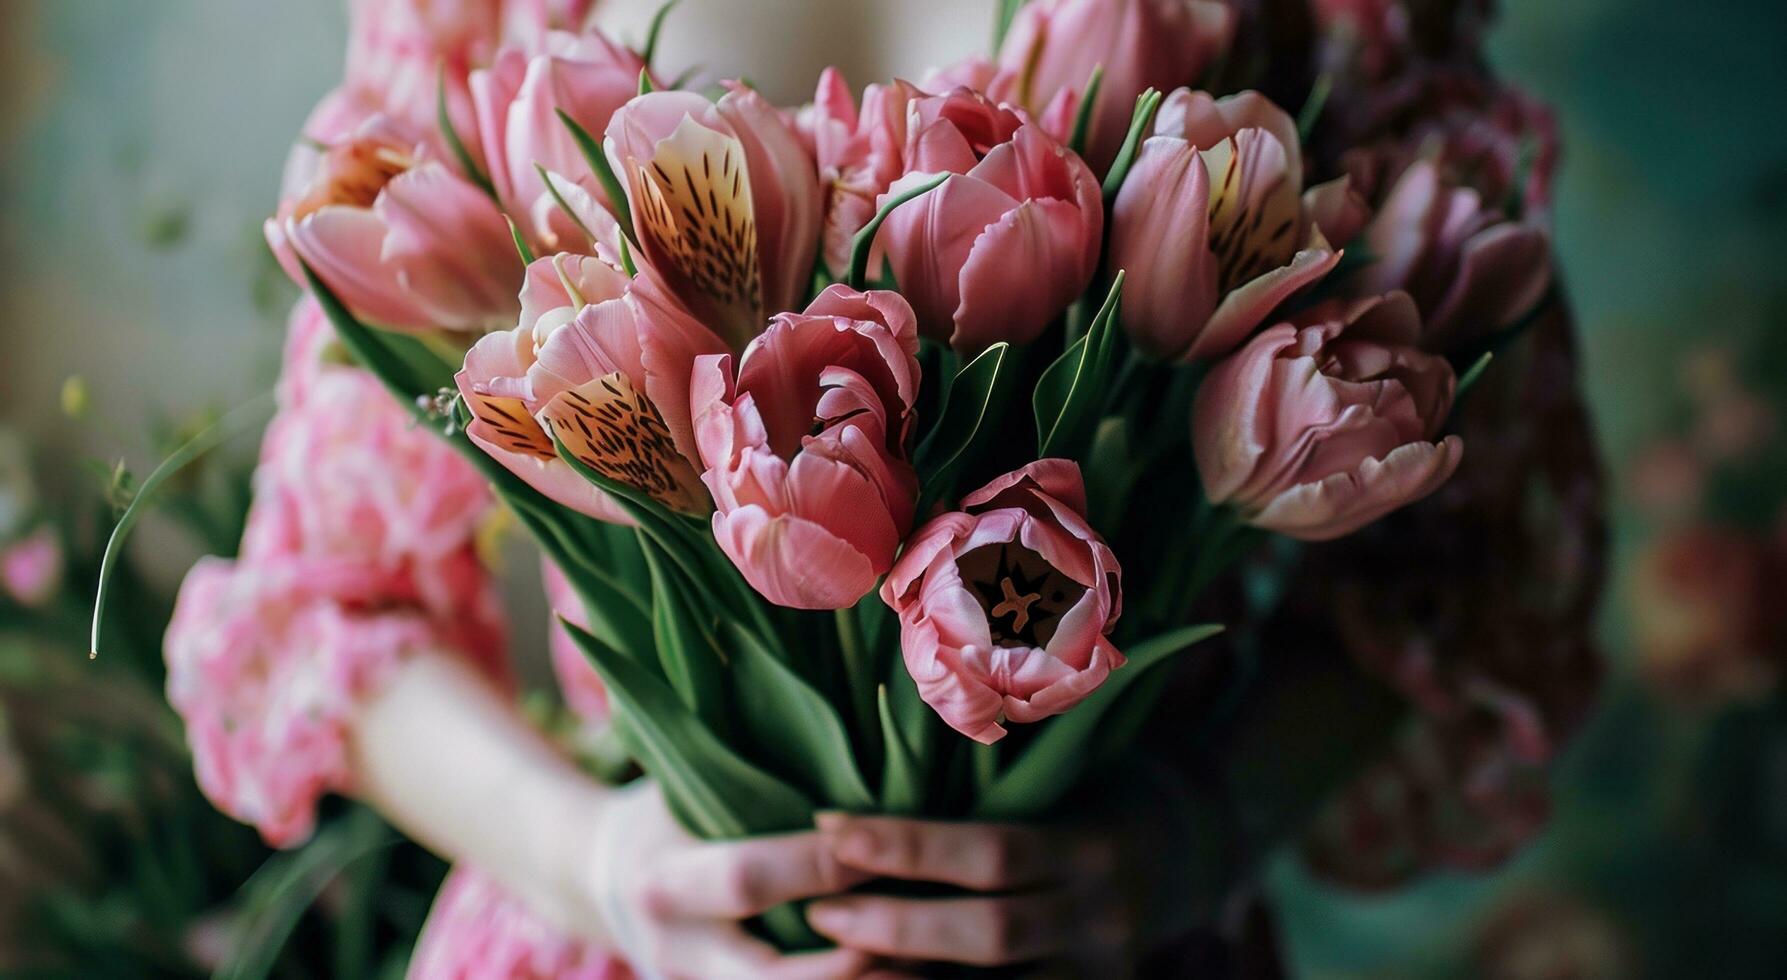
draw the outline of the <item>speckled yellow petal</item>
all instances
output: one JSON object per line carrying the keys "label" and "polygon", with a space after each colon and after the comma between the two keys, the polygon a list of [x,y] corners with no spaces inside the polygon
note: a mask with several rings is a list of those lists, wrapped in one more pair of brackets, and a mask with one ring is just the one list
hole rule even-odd
{"label": "speckled yellow petal", "polygon": [[677,451],[660,413],[641,391],[636,390],[624,374],[615,372],[553,397],[539,415],[570,455],[604,477],[638,489],[670,509],[683,513],[702,514],[709,510],[709,499],[691,463]]}
{"label": "speckled yellow petal", "polygon": [[473,392],[465,392],[464,400],[474,419],[474,425],[482,423],[473,434],[485,439],[502,449],[541,459],[556,459],[556,453],[550,437],[530,415],[521,399],[484,395]]}
{"label": "speckled yellow petal", "polygon": [[740,141],[685,117],[671,136],[657,144],[655,158],[637,164],[635,179],[644,229],[682,277],[718,304],[755,320],[762,297],[757,254],[757,232],[743,148]]}

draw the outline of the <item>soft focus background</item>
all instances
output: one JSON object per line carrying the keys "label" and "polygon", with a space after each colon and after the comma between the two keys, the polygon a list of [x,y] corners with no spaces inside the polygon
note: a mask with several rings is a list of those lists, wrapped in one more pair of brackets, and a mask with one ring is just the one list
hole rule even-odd
{"label": "soft focus background", "polygon": [[[293,295],[259,240],[289,140],[312,103],[339,76],[344,20],[337,3],[215,0],[0,0],[0,532],[0,972],[31,943],[59,948],[71,975],[395,976],[441,868],[349,805],[309,847],[271,860],[251,833],[212,813],[192,786],[176,721],[160,702],[159,634],[174,583],[197,554],[233,548],[253,441],[243,438],[190,473],[135,548],[121,615],[134,629],[132,650],[89,664],[82,621],[110,509],[171,445],[268,384]],[[1775,0],[1505,0],[1493,51],[1503,73],[1558,106],[1567,149],[1555,220],[1568,287],[1580,313],[1589,393],[1615,489],[1616,578],[1602,618],[1613,675],[1596,714],[1557,771],[1554,821],[1540,840],[1496,875],[1438,875],[1391,894],[1357,894],[1314,883],[1290,854],[1275,861],[1267,882],[1293,966],[1309,976],[1787,976],[1787,695],[1781,691],[1781,597],[1787,562],[1787,269],[1774,242],[1787,224],[1787,130],[1777,112],[1787,81],[1787,11]],[[701,61],[717,75],[743,70],[780,101],[801,101],[822,64],[840,60],[857,81],[918,70],[986,43],[992,2],[688,0],[673,18],[662,51],[669,62]],[[635,41],[656,4],[613,0],[603,18]],[[517,624],[537,621],[533,584],[517,574]],[[521,628],[524,657],[539,632]]]}

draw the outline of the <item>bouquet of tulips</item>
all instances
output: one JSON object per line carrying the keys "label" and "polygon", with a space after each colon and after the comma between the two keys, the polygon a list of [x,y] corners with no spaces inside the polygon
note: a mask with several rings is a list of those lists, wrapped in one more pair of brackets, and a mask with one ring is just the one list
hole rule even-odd
{"label": "bouquet of tulips", "polygon": [[[587,27],[583,3],[511,4],[501,46],[463,45],[427,62],[402,50],[351,54],[349,84],[317,110],[294,154],[267,238],[288,272],[316,295],[342,348],[472,460],[576,591],[585,614],[571,633],[607,685],[619,739],[693,832],[718,838],[809,827],[818,808],[1009,819],[1043,816],[1102,760],[1119,754],[1157,702],[1156,676],[1224,627],[1192,619],[1200,593],[1272,537],[1318,542],[1347,535],[1444,485],[1465,449],[1448,427],[1454,401],[1550,294],[1542,113],[1473,74],[1402,98],[1423,103],[1415,125],[1372,86],[1392,24],[1366,4],[1315,3],[1316,16],[1354,18],[1317,51],[1279,52],[1257,6],[1204,0],[1045,0],[1001,4],[997,55],[856,91],[829,69],[808,106],[779,107],[741,80],[695,91],[654,63],[655,38],[631,49]],[[792,909],[767,924],[789,946],[811,939]]]}

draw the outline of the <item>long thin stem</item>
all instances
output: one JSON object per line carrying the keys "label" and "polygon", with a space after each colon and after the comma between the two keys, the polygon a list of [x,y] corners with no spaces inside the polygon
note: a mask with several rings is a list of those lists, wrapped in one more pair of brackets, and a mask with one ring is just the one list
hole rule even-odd
{"label": "long thin stem", "polygon": [[846,675],[845,682],[851,700],[852,710],[860,744],[865,746],[874,745],[879,737],[879,722],[876,701],[876,690],[881,680],[874,666],[873,659],[864,642],[854,606],[846,606],[835,610],[834,615]]}

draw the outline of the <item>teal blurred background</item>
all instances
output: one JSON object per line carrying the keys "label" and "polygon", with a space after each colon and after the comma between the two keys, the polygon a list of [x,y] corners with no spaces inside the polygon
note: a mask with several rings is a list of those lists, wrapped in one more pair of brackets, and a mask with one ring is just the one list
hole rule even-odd
{"label": "teal blurred background", "polygon": [[[1776,676],[1787,657],[1776,633],[1748,629],[1782,594],[1760,549],[1787,550],[1787,445],[1779,430],[1787,400],[1787,271],[1777,242],[1787,227],[1787,129],[1778,118],[1787,83],[1787,10],[1776,0],[1505,0],[1491,51],[1501,71],[1558,108],[1566,144],[1555,226],[1568,288],[1580,315],[1586,382],[1614,489],[1615,577],[1601,624],[1612,669],[1602,704],[1557,771],[1555,820],[1538,842],[1494,876],[1439,875],[1389,895],[1350,894],[1312,881],[1291,854],[1275,861],[1267,883],[1295,969],[1306,976],[1767,977],[1787,975],[1787,707]],[[52,518],[68,555],[63,595],[31,611],[0,606],[0,970],[7,964],[7,923],[25,921],[6,885],[28,881],[54,894],[58,930],[90,945],[88,965],[109,976],[119,951],[147,941],[130,905],[153,895],[174,934],[155,950],[172,976],[208,960],[205,929],[222,904],[260,898],[293,930],[333,943],[284,969],[370,976],[402,960],[351,951],[400,935],[420,911],[398,908],[353,935],[289,899],[323,893],[316,868],[275,868],[258,887],[231,893],[267,856],[249,834],[210,814],[186,784],[172,721],[156,700],[158,627],[145,627],[135,660],[86,668],[78,620],[108,502],[130,490],[118,460],[141,472],[184,433],[264,387],[275,366],[284,314],[295,294],[266,255],[257,226],[273,200],[284,150],[308,108],[339,74],[343,18],[337,3],[221,0],[0,0],[0,430],[0,540],[30,530],[6,512]],[[236,446],[185,480],[181,505],[153,523],[137,554],[142,623],[154,623],[180,573],[198,553],[232,546],[250,448]],[[378,858],[398,903],[424,901],[436,867],[406,850]],[[6,792],[9,777],[40,798],[47,783],[91,815],[57,832]],[[131,706],[101,712],[112,722],[141,713],[143,725],[112,740],[92,717],[92,677]],[[144,835],[209,834],[208,852],[175,859]],[[106,835],[103,856],[52,858],[68,832]],[[941,61],[961,46],[954,30],[911,45]],[[79,731],[57,729],[56,698],[89,712]],[[364,852],[348,848],[324,868],[368,874]],[[263,894],[296,881],[283,906]]]}

